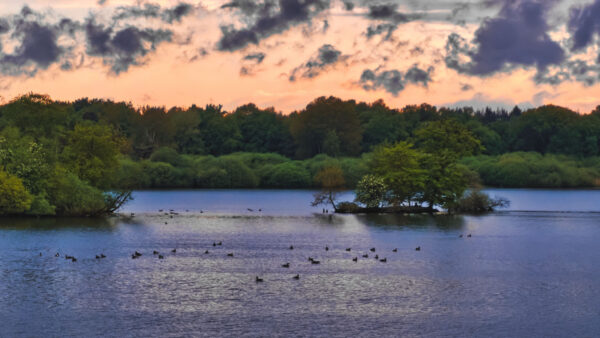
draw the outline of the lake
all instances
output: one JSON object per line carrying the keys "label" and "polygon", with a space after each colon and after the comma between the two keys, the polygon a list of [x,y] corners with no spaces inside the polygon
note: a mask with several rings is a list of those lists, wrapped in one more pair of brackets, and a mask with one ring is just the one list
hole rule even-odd
{"label": "lake", "polygon": [[[342,215],[322,214],[322,208],[310,208],[312,191],[226,190],[202,191],[138,191],[122,213],[135,216],[104,219],[39,219],[5,218],[0,220],[0,337],[160,336],[165,337],[200,336],[447,336],[505,337],[600,336],[600,190],[558,190],[492,189],[489,194],[508,198],[512,203],[509,209],[483,216],[415,215]],[[76,256],[76,263],[64,258],[64,254]],[[135,260],[130,257],[136,250],[143,254]],[[160,260],[152,251],[157,250],[166,257]],[[108,257],[101,260],[94,257],[102,252]],[[321,261],[313,265],[307,257]],[[265,281],[257,284],[256,275]],[[374,258],[387,258],[385,263]]]}

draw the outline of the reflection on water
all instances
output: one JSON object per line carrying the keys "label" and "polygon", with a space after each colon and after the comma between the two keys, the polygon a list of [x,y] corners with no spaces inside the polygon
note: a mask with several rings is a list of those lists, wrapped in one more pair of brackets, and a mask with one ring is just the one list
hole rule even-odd
{"label": "reflection on water", "polygon": [[[483,216],[372,215],[342,216],[299,211],[291,216],[267,212],[285,206],[285,193],[272,205],[261,203],[266,212],[194,212],[189,205],[175,208],[179,215],[139,212],[133,219],[0,219],[0,337],[128,336],[426,336],[597,336],[600,331],[600,290],[596,287],[600,276],[600,214],[589,213],[506,212]],[[251,198],[241,204],[227,207],[245,210]],[[64,259],[65,254],[77,256],[77,263]],[[322,262],[318,266],[307,261],[309,256]],[[152,250],[160,251],[166,258],[160,261]],[[135,250],[143,254],[139,259],[130,259]],[[94,259],[99,252],[107,255],[106,259]],[[374,255],[387,259],[387,264],[374,259]],[[254,282],[257,275],[264,279],[263,283]],[[290,268],[280,267],[289,261]]]}

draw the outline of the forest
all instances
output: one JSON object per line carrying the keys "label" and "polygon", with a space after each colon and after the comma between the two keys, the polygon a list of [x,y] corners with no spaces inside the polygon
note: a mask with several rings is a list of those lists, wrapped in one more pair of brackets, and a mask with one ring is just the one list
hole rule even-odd
{"label": "forest", "polygon": [[[345,188],[352,189],[368,174],[374,174],[374,160],[385,151],[417,151],[421,171],[427,166],[425,158],[448,157],[441,153],[451,134],[457,131],[465,137],[454,142],[452,161],[467,186],[528,187],[595,187],[600,185],[600,106],[588,114],[579,114],[566,108],[550,105],[523,111],[516,107],[510,111],[486,109],[478,112],[470,108],[438,108],[429,104],[411,105],[398,109],[389,107],[381,100],[367,103],[330,97],[319,97],[300,110],[285,115],[273,108],[260,108],[253,104],[247,104],[227,112],[220,105],[192,106],[186,108],[134,107],[131,103],[85,98],[70,102],[57,101],[41,94],[26,94],[0,106],[0,214],[61,215],[95,215],[114,211],[129,198],[131,189],[164,188],[316,188],[322,186],[317,177],[322,170],[334,167],[340,169]],[[476,143],[463,143],[466,138]],[[401,157],[396,165],[404,165]]]}

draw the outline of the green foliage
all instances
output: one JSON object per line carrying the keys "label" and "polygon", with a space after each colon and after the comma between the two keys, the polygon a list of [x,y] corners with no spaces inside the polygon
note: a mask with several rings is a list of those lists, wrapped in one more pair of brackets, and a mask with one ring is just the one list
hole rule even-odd
{"label": "green foliage", "polygon": [[463,125],[452,119],[445,119],[426,123],[427,124],[415,131],[415,140],[418,148],[430,154],[445,154],[445,156],[452,156],[456,159],[478,153],[482,150],[481,142]]}
{"label": "green foliage", "polygon": [[22,213],[30,208],[32,201],[32,197],[26,189],[21,180],[17,177],[9,174],[4,171],[0,171],[0,215],[15,214]]}
{"label": "green foliage", "polygon": [[264,166],[260,173],[260,178],[261,186],[269,188],[307,188],[311,187],[312,180],[310,175],[306,169],[294,162],[280,163],[282,164]]}
{"label": "green foliage", "polygon": [[61,215],[72,216],[93,216],[97,215],[106,208],[105,200],[102,191],[92,186],[80,179],[75,174],[62,170],[58,170],[51,179],[48,193],[50,199],[56,208],[56,213]]}
{"label": "green foliage", "polygon": [[520,152],[506,154],[499,156],[481,156],[465,158],[461,162],[479,174],[484,185],[503,187],[543,187],[552,188],[585,187],[597,186],[600,180],[600,160],[596,158],[590,158],[583,160],[563,155],[542,154],[531,152]]}
{"label": "green foliage", "polygon": [[492,199],[486,194],[478,190],[467,191],[463,196],[450,206],[448,207],[448,211],[452,212],[469,213],[482,213],[494,211],[497,208],[502,208],[507,207],[511,204],[508,200],[501,198]]}
{"label": "green foliage", "polygon": [[371,173],[382,178],[386,186],[390,188],[389,202],[393,205],[397,205],[415,198],[417,194],[423,190],[427,177],[427,173],[421,167],[421,162],[424,155],[413,148],[412,144],[405,142],[401,142],[391,146],[382,146],[375,149],[370,159],[369,166]]}
{"label": "green foliage", "polygon": [[37,195],[33,197],[31,205],[29,209],[26,213],[27,215],[38,216],[52,216],[56,214],[56,207],[50,204],[46,196],[42,195]]}
{"label": "green foliage", "polygon": [[355,201],[361,203],[368,208],[376,208],[381,206],[384,202],[386,198],[386,195],[389,189],[385,183],[383,178],[372,175],[365,175],[359,182],[355,190],[356,197]]}

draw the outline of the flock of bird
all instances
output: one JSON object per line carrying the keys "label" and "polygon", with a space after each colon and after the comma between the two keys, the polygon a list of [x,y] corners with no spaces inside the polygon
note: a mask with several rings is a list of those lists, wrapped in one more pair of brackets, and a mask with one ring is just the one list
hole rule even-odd
{"label": "flock of bird", "polygon": [[[382,263],[387,263],[387,257],[380,257],[378,253],[372,257]],[[308,260],[312,265],[317,265],[321,263],[321,261],[308,256]],[[136,250],[135,252],[131,254],[131,259],[136,259],[144,255]],[[164,259],[166,257],[158,251],[153,250],[152,254],[160,259]],[[77,262],[77,258],[65,253],[64,258],[73,262]],[[167,213],[164,214],[172,217],[179,214],[172,209]],[[211,243],[213,247],[222,246],[223,242],[221,241]],[[104,253],[95,256],[95,259],[103,259],[107,257]],[[280,266],[283,268],[290,268],[290,263],[288,261]],[[255,279],[256,283],[264,282],[263,278],[256,276]],[[369,253],[362,254],[362,258],[370,258]],[[373,247],[368,250],[372,253],[376,253],[376,248]],[[352,262],[358,262],[358,255],[352,258]],[[227,257],[234,257],[234,253],[232,252],[227,253]],[[297,280],[300,279],[300,275],[296,274],[292,278]],[[417,246],[414,251],[421,251],[421,246]],[[346,248],[345,252],[351,252],[353,248]],[[172,249],[171,253],[176,254],[178,249]],[[203,254],[210,254],[210,250],[206,249]],[[331,250],[327,244],[324,249],[326,251]],[[290,245],[287,249],[294,250],[294,246]],[[391,252],[397,253],[399,249],[395,248]],[[55,257],[60,257],[60,253],[56,252]],[[473,234],[469,234],[465,237],[471,238]],[[133,217],[136,215],[132,212],[129,216]],[[458,237],[463,238],[463,233]],[[38,254],[42,257],[42,252]],[[158,211],[163,213],[162,209]],[[250,211],[255,211],[251,209],[247,209]],[[259,209],[257,210],[260,212],[263,210]]]}

